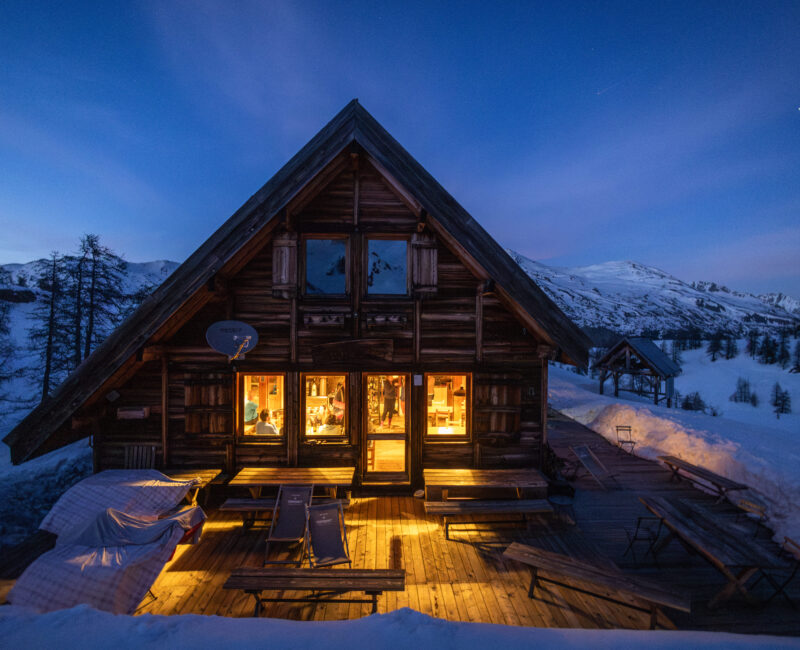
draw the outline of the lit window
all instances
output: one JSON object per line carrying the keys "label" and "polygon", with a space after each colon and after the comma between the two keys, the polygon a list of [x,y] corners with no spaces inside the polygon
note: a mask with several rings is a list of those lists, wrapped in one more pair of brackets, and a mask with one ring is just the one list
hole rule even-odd
{"label": "lit window", "polygon": [[367,294],[406,294],[408,290],[407,283],[407,242],[402,240],[369,239],[368,243]]}
{"label": "lit window", "polygon": [[243,435],[252,436],[278,437],[284,435],[284,375],[271,375],[243,374],[241,409],[242,408]]}
{"label": "lit window", "polygon": [[303,376],[305,411],[305,431],[307,437],[341,437],[345,435],[347,416],[347,375],[321,375],[309,374]]}
{"label": "lit window", "polygon": [[427,435],[437,439],[448,439],[456,437],[466,437],[468,433],[470,398],[469,375],[430,374],[426,376],[427,402]]}
{"label": "lit window", "polygon": [[311,295],[345,295],[346,289],[347,271],[346,267],[347,255],[347,243],[345,239],[307,239],[306,244],[306,282],[305,293]]}

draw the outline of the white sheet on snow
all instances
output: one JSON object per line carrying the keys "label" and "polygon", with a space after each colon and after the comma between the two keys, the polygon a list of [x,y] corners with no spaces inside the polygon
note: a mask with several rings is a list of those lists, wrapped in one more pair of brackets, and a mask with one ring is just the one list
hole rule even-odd
{"label": "white sheet on snow", "polygon": [[62,495],[41,523],[40,528],[58,535],[67,530],[90,523],[109,508],[140,517],[148,517],[153,521],[161,513],[167,511],[179,503],[196,481],[177,481],[167,477],[157,470],[107,470],[88,477],[73,486]]}
{"label": "white sheet on snow", "polygon": [[[203,522],[206,518],[201,508],[192,507],[156,521],[127,514],[109,508],[87,524],[80,525],[59,535],[55,548],[38,557],[22,574],[9,594],[8,599],[12,604],[46,612],[87,604],[99,609],[117,614],[133,614],[185,533]],[[197,541],[198,535],[191,541]]]}
{"label": "white sheet on snow", "polygon": [[661,455],[674,455],[751,487],[757,494],[749,496],[766,504],[772,526],[781,542],[784,534],[800,540],[800,432],[790,436],[786,431],[772,429],[767,422],[762,425],[747,424],[724,418],[624,400],[597,394],[597,381],[551,365],[548,397],[552,407],[616,443],[616,425],[632,425],[636,441],[636,455],[654,459]]}
{"label": "white sheet on snow", "polygon": [[489,647],[507,650],[569,650],[573,649],[614,650],[716,649],[799,648],[798,639],[760,635],[742,635],[714,632],[599,630],[518,627],[490,624],[450,622],[430,617],[407,608],[354,620],[327,622],[304,622],[284,620],[189,615],[177,616],[115,616],[83,606],[40,616],[13,607],[0,608],[0,637],[9,648],[57,648],[135,650],[146,646],[174,650],[212,648],[239,650],[243,648],[348,650],[359,648],[387,650],[405,650],[409,648],[447,650],[484,650]]}

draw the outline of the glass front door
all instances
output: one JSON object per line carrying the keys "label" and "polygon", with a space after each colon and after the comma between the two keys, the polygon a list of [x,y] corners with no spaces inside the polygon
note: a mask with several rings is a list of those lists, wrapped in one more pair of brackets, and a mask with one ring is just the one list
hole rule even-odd
{"label": "glass front door", "polygon": [[364,378],[365,396],[365,456],[364,463],[366,480],[391,482],[408,479],[408,422],[407,401],[408,376],[401,374],[366,374]]}

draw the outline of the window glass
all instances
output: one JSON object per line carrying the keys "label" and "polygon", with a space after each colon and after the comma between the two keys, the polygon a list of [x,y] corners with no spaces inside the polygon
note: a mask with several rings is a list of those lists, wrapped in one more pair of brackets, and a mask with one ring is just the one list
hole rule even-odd
{"label": "window glass", "polygon": [[427,435],[433,437],[466,436],[469,411],[469,388],[467,375],[451,375],[437,374],[426,376],[427,402]]}
{"label": "window glass", "polygon": [[255,435],[264,436],[282,436],[284,432],[284,375],[271,375],[245,374],[243,379],[242,402],[241,406],[243,414],[243,433],[247,436]]}
{"label": "window glass", "polygon": [[345,436],[347,411],[346,375],[317,375],[309,374],[304,376],[305,404],[305,428],[306,436]]}
{"label": "window glass", "polygon": [[374,294],[407,294],[407,242],[403,240],[389,240],[369,239],[368,244],[367,293]]}
{"label": "window glass", "polygon": [[341,295],[346,293],[346,252],[347,244],[345,239],[307,239],[306,244],[306,294],[334,294]]}
{"label": "window glass", "polygon": [[404,375],[389,375],[371,374],[366,376],[367,388],[367,408],[368,414],[367,433],[406,433],[406,391]]}

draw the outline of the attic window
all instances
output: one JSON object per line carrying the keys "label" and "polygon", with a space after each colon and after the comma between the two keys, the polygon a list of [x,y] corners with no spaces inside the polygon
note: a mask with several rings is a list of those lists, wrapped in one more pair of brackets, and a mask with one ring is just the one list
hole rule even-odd
{"label": "attic window", "polygon": [[367,273],[366,280],[368,294],[402,295],[408,293],[407,269],[408,265],[408,246],[406,240],[375,239],[368,239]]}
{"label": "attic window", "polygon": [[333,239],[314,239],[308,238],[305,243],[306,262],[305,269],[305,294],[310,295],[345,295],[347,291],[347,240],[343,238]]}

